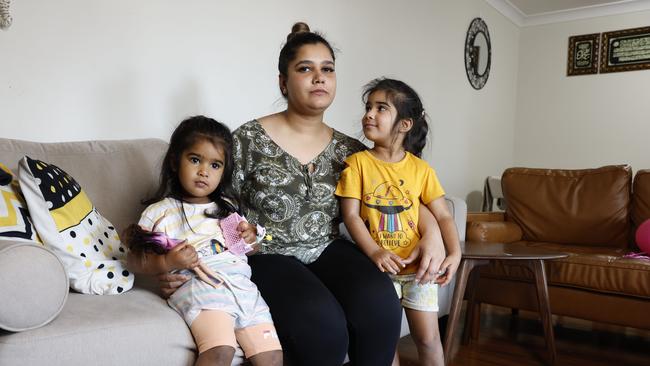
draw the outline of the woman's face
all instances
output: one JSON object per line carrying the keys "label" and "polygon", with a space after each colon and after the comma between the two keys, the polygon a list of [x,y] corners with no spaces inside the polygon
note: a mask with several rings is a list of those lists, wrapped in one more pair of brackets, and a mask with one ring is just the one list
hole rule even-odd
{"label": "woman's face", "polygon": [[334,61],[327,46],[321,43],[304,45],[299,49],[294,59],[289,64],[286,77],[281,75],[280,79],[281,89],[287,98],[290,107],[301,113],[312,114],[323,113],[333,101],[336,91],[336,77]]}

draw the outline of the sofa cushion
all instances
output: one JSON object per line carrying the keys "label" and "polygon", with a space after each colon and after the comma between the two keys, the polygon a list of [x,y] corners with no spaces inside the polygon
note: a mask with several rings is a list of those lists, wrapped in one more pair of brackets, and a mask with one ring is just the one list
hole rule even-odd
{"label": "sofa cushion", "polygon": [[99,296],[71,293],[63,310],[56,319],[46,326],[26,332],[10,334],[0,332],[0,352],[3,365],[107,365],[193,365],[195,358],[195,345],[187,326],[179,315],[167,305],[165,301],[156,294],[140,289],[135,289],[119,296]]}
{"label": "sofa cushion", "polygon": [[[627,251],[621,248],[593,247],[552,243],[528,242],[518,242],[517,244],[534,247],[539,247],[554,251],[568,253],[569,257],[544,262],[549,285],[564,286],[600,292],[650,299],[650,261],[638,259],[622,258]],[[526,268],[494,261],[491,265],[481,270],[481,276],[496,278],[527,280],[532,281],[532,274]]]}
{"label": "sofa cushion", "polygon": [[64,306],[68,293],[68,280],[63,265],[57,256],[39,244],[24,241],[8,240],[0,240],[0,292],[2,299],[0,310],[0,328],[11,331],[22,331],[40,327],[48,323],[57,316]]}
{"label": "sofa cushion", "polygon": [[9,238],[33,242],[39,240],[33,226],[25,203],[19,188],[18,181],[10,170],[4,165],[0,163],[0,238]]}
{"label": "sofa cushion", "polygon": [[571,170],[549,169],[509,168],[503,173],[502,182],[504,195],[508,204],[506,218],[517,223],[523,230],[523,240],[593,246],[610,246],[624,248],[628,247],[630,227],[631,168],[625,164],[618,166],[607,166],[595,169]]}
{"label": "sofa cushion", "polygon": [[634,178],[632,193],[632,221],[634,230],[642,223],[650,218],[650,169],[636,171]]}
{"label": "sofa cushion", "polygon": [[55,165],[26,157],[20,163],[19,174],[25,197],[36,227],[45,245],[56,253],[63,262],[70,280],[70,286],[78,292],[93,294],[118,294],[128,290],[133,286],[134,275],[126,269],[126,251],[120,241],[114,226],[97,211],[82,188],[73,177]]}

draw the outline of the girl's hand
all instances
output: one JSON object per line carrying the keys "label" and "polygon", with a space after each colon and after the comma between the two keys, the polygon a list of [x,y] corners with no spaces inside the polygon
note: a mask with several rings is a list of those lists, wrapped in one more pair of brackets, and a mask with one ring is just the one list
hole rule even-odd
{"label": "girl's hand", "polygon": [[195,267],[199,265],[199,260],[198,255],[195,249],[192,245],[185,243],[181,243],[169,251],[165,256],[165,260],[169,269],[169,270],[184,269],[190,269]]}
{"label": "girl's hand", "polygon": [[260,249],[260,244],[252,244],[251,246],[252,250],[245,253],[246,256],[250,256],[256,254]]}
{"label": "girl's hand", "polygon": [[241,221],[237,228],[240,233],[240,237],[248,244],[255,243],[257,238],[257,230],[256,226],[246,221]]}
{"label": "girl's hand", "polygon": [[405,265],[402,259],[397,255],[383,248],[379,248],[370,255],[371,261],[379,268],[381,272],[388,272],[393,274],[397,274]]}
{"label": "girl's hand", "polygon": [[455,274],[458,268],[461,258],[461,254],[452,254],[447,256],[441,265],[440,270],[444,273],[438,277],[435,281],[437,283],[441,286],[445,286],[451,281]]}

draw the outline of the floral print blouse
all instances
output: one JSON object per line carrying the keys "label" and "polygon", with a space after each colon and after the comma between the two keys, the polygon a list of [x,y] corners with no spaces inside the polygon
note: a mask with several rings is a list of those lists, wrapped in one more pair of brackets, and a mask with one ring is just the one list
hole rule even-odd
{"label": "floral print blouse", "polygon": [[244,124],[234,131],[234,157],[233,187],[241,201],[243,211],[249,221],[264,226],[272,239],[264,242],[259,252],[269,254],[278,254],[294,256],[302,262],[307,264],[316,260],[327,246],[331,242],[339,236],[339,225],[341,221],[338,201],[334,194],[338,179],[345,166],[344,161],[348,156],[366,148],[362,143],[334,129],[332,139],[326,148],[307,164],[302,164],[294,157],[286,152],[271,139],[257,120],[253,120]]}

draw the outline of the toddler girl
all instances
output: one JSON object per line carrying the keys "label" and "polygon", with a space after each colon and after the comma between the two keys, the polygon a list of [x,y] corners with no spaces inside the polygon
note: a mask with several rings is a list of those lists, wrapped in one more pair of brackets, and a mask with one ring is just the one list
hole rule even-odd
{"label": "toddler girl", "polygon": [[[219,222],[236,210],[237,202],[230,190],[233,165],[232,156],[232,136],[228,128],[215,120],[201,116],[195,116],[181,122],[172,135],[162,166],[160,187],[141,216],[138,228],[130,230],[126,240],[130,248],[129,265],[134,272],[157,274],[172,271],[193,275],[192,279],[183,284],[168,300],[168,304],[183,316],[194,337],[199,353],[196,365],[230,365],[238,342],[253,365],[282,365],[281,348],[268,307],[250,278],[251,272],[245,255],[228,250]],[[166,237],[165,244],[172,243],[173,248],[162,254],[141,243],[142,235],[135,235],[141,230],[149,231],[152,235]],[[249,228],[241,236],[249,241],[255,237],[253,228]]]}

